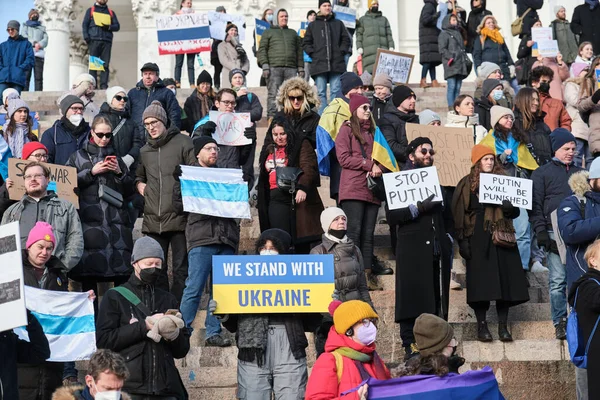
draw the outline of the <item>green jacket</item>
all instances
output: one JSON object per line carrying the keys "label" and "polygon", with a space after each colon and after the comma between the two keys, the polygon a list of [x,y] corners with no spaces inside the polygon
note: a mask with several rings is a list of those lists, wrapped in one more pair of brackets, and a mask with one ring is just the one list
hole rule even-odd
{"label": "green jacket", "polygon": [[567,21],[562,21],[557,19],[552,22],[550,26],[553,30],[553,36],[555,40],[557,40],[559,49],[565,62],[569,64],[573,63],[578,55],[578,40],[576,36],[570,28],[570,23]]}
{"label": "green jacket", "polygon": [[264,31],[261,38],[257,56],[259,65],[267,65],[272,68],[276,67],[303,68],[304,64],[301,39],[294,30],[287,27],[283,28],[277,26],[274,26]]}
{"label": "green jacket", "polygon": [[381,12],[375,12],[368,11],[365,15],[358,20],[356,32],[356,46],[363,49],[362,61],[363,63],[363,70],[367,71],[371,74],[373,73],[372,69],[375,63],[377,50],[379,48],[387,50],[395,47],[391,27],[387,18],[383,16]]}

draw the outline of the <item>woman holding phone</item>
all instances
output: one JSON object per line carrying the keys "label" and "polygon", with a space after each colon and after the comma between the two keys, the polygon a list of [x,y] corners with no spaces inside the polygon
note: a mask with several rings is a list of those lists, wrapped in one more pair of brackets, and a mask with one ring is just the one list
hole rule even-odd
{"label": "woman holding phone", "polygon": [[107,117],[99,114],[93,121],[88,142],[69,158],[67,165],[76,168],[79,193],[79,213],[83,229],[84,243],[84,252],[80,262],[70,273],[70,278],[81,282],[84,291],[91,290],[97,291],[97,282],[114,282],[116,287],[126,281],[132,272],[131,259],[131,251],[133,247],[132,232],[123,199],[131,195],[134,189],[131,175],[127,174],[127,166],[121,158],[115,155],[112,143],[113,138],[112,127]]}

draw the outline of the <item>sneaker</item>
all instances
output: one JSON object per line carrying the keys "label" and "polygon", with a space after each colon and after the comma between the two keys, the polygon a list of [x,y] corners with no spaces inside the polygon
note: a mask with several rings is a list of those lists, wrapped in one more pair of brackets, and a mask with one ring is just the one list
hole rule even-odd
{"label": "sneaker", "polygon": [[77,377],[73,376],[71,376],[63,379],[62,384],[64,387],[75,386],[81,385],[80,384]]}
{"label": "sneaker", "polygon": [[205,344],[206,347],[228,347],[232,345],[232,343],[230,339],[224,338],[221,334],[217,334],[206,339]]}
{"label": "sneaker", "polygon": [[373,274],[369,274],[367,277],[367,286],[369,291],[379,291],[383,290],[383,287],[379,285],[379,284],[377,280],[377,276]]}
{"label": "sneaker", "polygon": [[530,271],[534,273],[548,272],[549,271],[548,268],[544,267],[540,261],[535,261],[531,266]]}
{"label": "sneaker", "polygon": [[565,340],[566,338],[566,320],[561,320],[555,327],[555,333],[556,339],[561,340]]}

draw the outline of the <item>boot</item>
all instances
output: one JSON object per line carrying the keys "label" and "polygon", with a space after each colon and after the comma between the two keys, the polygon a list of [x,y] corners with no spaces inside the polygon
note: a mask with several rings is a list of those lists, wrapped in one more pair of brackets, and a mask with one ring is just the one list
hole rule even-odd
{"label": "boot", "polygon": [[507,324],[505,321],[504,323],[500,322],[498,326],[498,330],[499,340],[503,342],[509,342],[513,341],[512,335],[510,333],[507,328]]}
{"label": "boot", "polygon": [[368,271],[365,271],[367,278],[367,286],[369,291],[379,291],[383,290],[383,287],[379,285],[378,281],[377,280],[377,275],[373,274],[372,274],[370,270],[366,270]]}
{"label": "boot", "polygon": [[480,321],[482,322],[478,322],[478,335],[477,339],[482,342],[490,342],[494,339],[493,338],[489,330],[487,325],[487,321]]}
{"label": "boot", "polygon": [[418,355],[419,353],[418,349],[415,343],[412,343],[407,346],[403,346],[405,351],[404,362],[405,360],[405,362],[414,357]]}
{"label": "boot", "polygon": [[427,78],[423,78],[422,80],[421,78],[420,84],[420,88],[427,88],[431,86],[427,84],[426,79]]}
{"label": "boot", "polygon": [[378,275],[393,275],[393,269],[385,266],[385,265],[380,262],[376,256],[373,256],[372,261],[372,263],[371,274]]}
{"label": "boot", "polygon": [[440,87],[444,87],[444,85],[440,84],[437,80],[433,80],[431,86],[431,87],[436,88]]}

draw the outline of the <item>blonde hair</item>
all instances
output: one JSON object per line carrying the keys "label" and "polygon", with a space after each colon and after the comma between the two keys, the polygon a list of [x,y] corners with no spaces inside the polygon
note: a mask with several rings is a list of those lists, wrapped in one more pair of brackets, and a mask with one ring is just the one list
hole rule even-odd
{"label": "blonde hair", "polygon": [[600,239],[596,239],[592,244],[588,246],[585,252],[584,257],[585,260],[588,266],[588,268],[591,268],[589,261],[591,258],[596,256],[598,252],[600,245]]}

